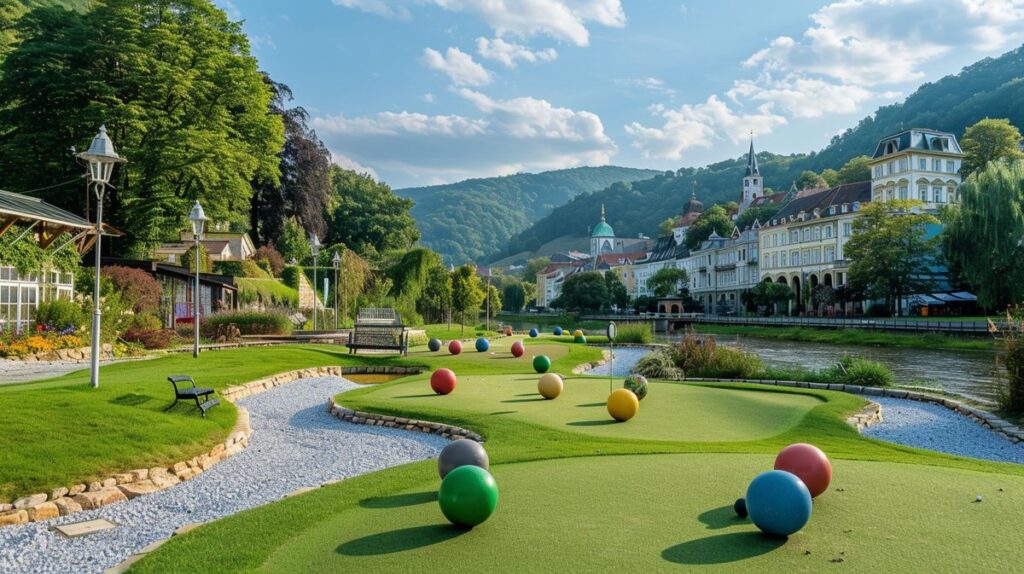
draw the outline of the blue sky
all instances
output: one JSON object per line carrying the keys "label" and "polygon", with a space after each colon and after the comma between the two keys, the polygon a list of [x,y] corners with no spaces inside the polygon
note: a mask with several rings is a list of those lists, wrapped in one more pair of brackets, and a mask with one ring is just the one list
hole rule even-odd
{"label": "blue sky", "polygon": [[520,172],[608,164],[665,169],[702,165],[744,153],[751,130],[759,148],[781,153],[819,150],[834,136],[883,104],[901,100],[920,84],[950,74],[983,57],[997,55],[1024,42],[1024,0],[845,0],[833,3],[805,0],[779,2],[626,0],[215,0],[234,20],[243,20],[262,68],[291,87],[339,164],[368,172],[398,188]]}

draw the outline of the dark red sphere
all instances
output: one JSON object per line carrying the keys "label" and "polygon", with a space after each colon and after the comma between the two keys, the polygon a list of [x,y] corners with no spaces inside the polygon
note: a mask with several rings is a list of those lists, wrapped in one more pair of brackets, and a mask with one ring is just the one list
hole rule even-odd
{"label": "dark red sphere", "polygon": [[452,392],[456,385],[457,381],[455,373],[449,369],[445,368],[440,368],[432,373],[430,380],[430,384],[433,391],[438,394],[446,395]]}
{"label": "dark red sphere", "polygon": [[517,341],[512,344],[511,348],[511,352],[513,356],[517,358],[523,356],[525,352],[525,347],[521,341]]}
{"label": "dark red sphere", "polygon": [[829,460],[823,451],[817,447],[806,443],[797,443],[787,447],[780,452],[776,459],[774,469],[789,472],[797,476],[806,486],[812,497],[816,497],[823,493],[827,490],[832,478],[832,468]]}
{"label": "dark red sphere", "polygon": [[457,355],[461,353],[462,349],[462,345],[460,341],[456,340],[452,340],[448,346],[449,353],[453,355]]}

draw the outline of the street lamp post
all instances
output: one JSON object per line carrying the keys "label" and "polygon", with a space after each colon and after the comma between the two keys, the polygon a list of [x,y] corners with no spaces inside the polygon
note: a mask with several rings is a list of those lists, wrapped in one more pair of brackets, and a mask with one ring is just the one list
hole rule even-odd
{"label": "street lamp post", "polygon": [[91,372],[90,383],[92,388],[98,388],[99,382],[100,333],[101,327],[100,286],[103,198],[115,164],[124,163],[128,161],[116,153],[114,146],[107,134],[105,126],[101,126],[98,133],[93,139],[88,150],[76,156],[89,164],[88,178],[94,185],[94,190],[97,200],[96,220],[95,265],[94,290],[93,295],[94,311],[92,327]]}
{"label": "street lamp post", "polygon": [[339,330],[339,311],[338,300],[340,288],[340,273],[339,273],[341,261],[341,257],[339,252],[335,251],[332,259],[332,263],[335,274],[335,295],[334,302],[335,324],[335,331]]}
{"label": "street lamp post", "polygon": [[197,200],[189,216],[193,231],[195,245],[194,249],[195,269],[195,283],[193,295],[194,350],[193,354],[196,359],[199,355],[200,339],[200,237],[203,232],[207,219],[201,204]]}
{"label": "street lamp post", "polygon": [[311,233],[310,236],[310,243],[313,259],[313,330],[317,331],[317,268],[318,270],[317,259],[321,245],[318,238],[315,234]]}

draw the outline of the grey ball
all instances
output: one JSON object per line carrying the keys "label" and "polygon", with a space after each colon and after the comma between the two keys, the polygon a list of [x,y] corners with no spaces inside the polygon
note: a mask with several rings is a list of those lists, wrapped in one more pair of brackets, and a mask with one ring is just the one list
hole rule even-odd
{"label": "grey ball", "polygon": [[445,478],[449,472],[460,466],[469,465],[477,466],[486,470],[489,466],[489,458],[483,446],[478,442],[468,439],[458,439],[447,445],[441,452],[438,459],[438,468],[441,479]]}

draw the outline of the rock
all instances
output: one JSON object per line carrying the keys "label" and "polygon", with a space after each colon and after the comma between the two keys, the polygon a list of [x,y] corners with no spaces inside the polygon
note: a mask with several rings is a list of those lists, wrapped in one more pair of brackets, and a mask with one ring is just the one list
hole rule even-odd
{"label": "rock", "polygon": [[72,499],[67,497],[55,499],[53,502],[57,507],[61,516],[65,516],[82,511],[82,506]]}
{"label": "rock", "polygon": [[121,485],[118,487],[126,497],[130,500],[142,495],[149,494],[160,490],[162,489],[151,480],[146,479],[128,484]]}
{"label": "rock", "polygon": [[54,490],[50,494],[48,499],[52,501],[63,497],[67,495],[70,489],[64,487],[60,487]]}
{"label": "rock", "polygon": [[13,509],[25,509],[33,507],[43,503],[47,501],[47,495],[41,493],[27,496],[16,499],[13,503]]}
{"label": "rock", "polygon": [[70,487],[68,492],[68,496],[74,496],[82,493],[86,491],[87,487],[83,484],[77,484]]}
{"label": "rock", "polygon": [[153,472],[158,469],[151,469],[149,475],[149,480],[159,488],[162,489],[171,487],[179,483],[180,479],[166,470],[161,468],[158,472]]}
{"label": "rock", "polygon": [[117,481],[116,478],[111,477],[113,478],[108,478],[102,481],[102,485],[104,489],[109,488],[115,487],[117,485]]}
{"label": "rock", "polygon": [[74,497],[74,501],[81,505],[84,510],[91,510],[116,502],[127,500],[127,498],[123,492],[117,488],[106,488],[93,492],[87,492]]}
{"label": "rock", "polygon": [[176,473],[176,477],[183,481],[188,480],[196,476],[202,472],[195,468],[187,468],[183,470]]}
{"label": "rock", "polygon": [[8,512],[9,511],[13,509],[13,505],[6,503],[2,503],[4,504],[0,504],[0,513]]}
{"label": "rock", "polygon": [[90,492],[96,492],[102,490],[103,486],[101,482],[95,481],[89,484],[87,491]]}
{"label": "rock", "polygon": [[177,474],[182,471],[188,468],[188,462],[180,462],[175,464],[171,467],[171,471],[173,474]]}
{"label": "rock", "polygon": [[113,476],[116,481],[116,485],[121,485],[130,483],[134,481],[134,475],[131,473],[120,473]]}
{"label": "rock", "polygon": [[61,515],[58,507],[52,502],[45,502],[27,510],[29,520],[35,522],[57,518]]}
{"label": "rock", "polygon": [[23,524],[28,522],[28,516],[26,510],[12,510],[5,513],[0,513],[0,526]]}
{"label": "rock", "polygon": [[149,475],[149,469],[137,469],[130,471],[134,478],[134,481],[139,481],[146,480]]}

